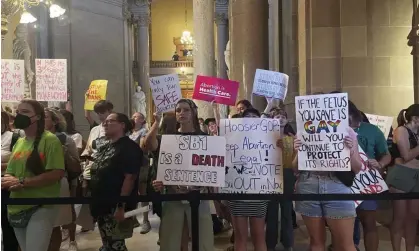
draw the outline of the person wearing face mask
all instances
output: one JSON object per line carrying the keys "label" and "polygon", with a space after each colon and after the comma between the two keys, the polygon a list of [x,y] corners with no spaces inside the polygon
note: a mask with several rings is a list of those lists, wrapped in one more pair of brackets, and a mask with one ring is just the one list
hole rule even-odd
{"label": "person wearing face mask", "polygon": [[[14,133],[10,130],[9,123],[9,115],[5,112],[1,111],[1,128],[2,132],[1,137],[1,166],[2,177],[6,170],[8,161],[9,161],[13,148],[20,136],[18,133]],[[13,229],[9,224],[7,212],[7,206],[2,203],[1,223],[2,233],[2,237],[4,250],[18,251],[19,246]],[[10,195],[10,191],[6,189],[2,189],[1,194],[1,198],[6,201]]]}
{"label": "person wearing face mask", "polygon": [[[1,178],[1,188],[11,190],[10,198],[35,198],[60,197],[60,181],[64,175],[64,153],[59,139],[53,134],[45,130],[45,114],[43,106],[35,100],[22,100],[18,106],[17,113],[14,123],[15,127],[25,131],[25,137],[18,140],[15,145],[7,167],[5,176]],[[44,251],[48,250],[52,231],[58,212],[57,206],[51,205],[8,205],[9,222],[14,229],[21,251]]]}
{"label": "person wearing face mask", "polygon": [[[401,111],[397,119],[398,126],[394,133],[392,149],[392,155],[395,165],[389,169],[387,176],[387,181],[391,193],[400,193],[419,192],[419,139],[418,135],[419,131],[419,104],[413,104],[408,108]],[[392,245],[394,251],[401,251],[401,240],[403,236],[405,237],[406,251],[411,251],[415,250],[415,244],[419,214],[419,200],[398,200],[393,202],[393,220],[390,229]]]}

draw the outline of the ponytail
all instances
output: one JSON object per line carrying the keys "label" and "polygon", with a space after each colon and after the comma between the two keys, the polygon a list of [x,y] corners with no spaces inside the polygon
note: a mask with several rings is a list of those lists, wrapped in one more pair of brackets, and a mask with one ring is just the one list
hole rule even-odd
{"label": "ponytail", "polygon": [[405,112],[408,110],[406,109],[402,109],[399,114],[397,118],[398,127],[404,126],[406,123]]}

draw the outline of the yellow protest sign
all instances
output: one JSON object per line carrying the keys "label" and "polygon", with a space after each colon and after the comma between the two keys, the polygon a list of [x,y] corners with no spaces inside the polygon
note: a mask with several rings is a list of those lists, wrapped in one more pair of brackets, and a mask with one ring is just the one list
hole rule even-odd
{"label": "yellow protest sign", "polygon": [[87,110],[93,110],[95,103],[101,100],[105,100],[106,98],[107,86],[108,80],[93,80],[90,85],[88,90],[85,95],[85,102],[84,109]]}

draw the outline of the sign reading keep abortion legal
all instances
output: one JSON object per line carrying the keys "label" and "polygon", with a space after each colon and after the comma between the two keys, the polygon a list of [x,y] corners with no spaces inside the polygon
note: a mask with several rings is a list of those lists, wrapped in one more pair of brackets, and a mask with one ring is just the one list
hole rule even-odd
{"label": "sign reading keep abortion legal", "polygon": [[341,93],[337,94],[299,96],[295,97],[296,111],[297,137],[303,142],[298,151],[298,169],[306,171],[351,171],[350,158],[350,150],[344,145],[344,138],[348,133],[349,124],[348,119],[348,98],[347,93]]}
{"label": "sign reading keep abortion legal", "polygon": [[197,77],[193,94],[193,99],[206,101],[210,102],[214,101],[219,104],[234,106],[236,101],[239,86],[238,82],[213,77],[203,76],[198,75]]}
{"label": "sign reading keep abortion legal", "polygon": [[157,180],[162,181],[164,185],[197,186],[216,187],[220,187],[224,186],[225,178],[225,173],[226,141],[224,137],[216,136],[192,135],[163,135],[161,143],[157,175]]}

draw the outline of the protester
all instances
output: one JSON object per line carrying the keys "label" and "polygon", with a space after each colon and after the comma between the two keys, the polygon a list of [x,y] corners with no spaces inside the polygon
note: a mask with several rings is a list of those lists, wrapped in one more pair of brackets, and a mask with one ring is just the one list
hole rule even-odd
{"label": "protester", "polygon": [[70,111],[62,109],[60,109],[61,114],[63,115],[66,121],[66,134],[73,139],[79,152],[80,155],[84,149],[85,145],[85,143],[81,134],[75,129],[75,125],[74,116]]}
{"label": "protester", "polygon": [[[113,109],[114,108],[113,104],[109,101],[105,100],[99,100],[95,105],[93,109],[97,116],[98,116],[100,123],[106,118]],[[99,125],[96,121],[92,118],[91,111],[87,110],[85,110],[85,117],[89,124],[91,129]]]}
{"label": "protester", "polygon": [[[146,124],[145,116],[138,112],[137,112],[132,115],[133,125],[133,129],[130,134],[129,138],[138,144],[140,144],[141,139],[145,137],[148,131]],[[147,186],[147,182],[149,167],[149,160],[147,154],[144,154],[143,159],[143,163],[140,170],[139,183],[139,191],[140,195],[146,195]],[[149,215],[148,211],[143,214],[143,220],[140,233],[143,234],[147,234],[151,229],[151,225],[149,221]],[[149,205],[149,202],[141,202],[142,207]]]}
{"label": "protester", "polygon": [[[55,109],[47,108],[45,110],[45,129],[57,136],[61,143],[64,149],[65,171],[65,177],[62,178],[61,185],[60,197],[67,197],[71,196],[69,183],[71,178],[77,177],[81,174],[81,169],[79,155],[76,145],[72,138],[67,136],[64,134],[67,125],[65,119],[60,112]],[[61,227],[68,229],[68,234],[66,230],[64,232],[70,239],[68,250],[71,251],[77,251],[77,244],[75,240],[76,224],[75,225],[76,217],[73,205],[65,204],[67,205],[59,205],[59,212],[53,229],[49,251],[59,251],[61,245],[62,239],[67,239],[62,237]]]}
{"label": "protester", "polygon": [[[183,224],[186,218],[189,225],[191,224],[191,215],[189,203],[185,203],[181,201],[163,202],[162,221],[162,226],[160,240],[160,250],[165,251],[177,250],[181,247],[182,231]],[[177,125],[176,124],[177,129],[176,134],[189,135],[204,135],[200,128],[197,111],[197,106],[193,101],[186,99],[180,99],[177,104],[175,110]],[[200,245],[199,250],[204,251],[210,251],[214,250],[214,242],[212,224],[212,220],[208,201],[201,201],[199,207],[199,233]],[[164,187],[162,182],[157,180],[153,182],[153,184],[156,190],[161,191],[165,190],[166,193],[186,193],[192,190],[205,190],[200,187],[195,187],[191,186],[187,187],[181,186],[168,186]],[[152,150],[156,150],[160,144],[156,137],[148,138],[153,147]]]}
{"label": "protester", "polygon": [[241,100],[236,103],[236,110],[238,114],[242,114],[246,109],[253,108],[253,107],[250,101],[246,100]]}
{"label": "protester", "polygon": [[[390,168],[387,177],[387,181],[391,193],[400,193],[419,192],[419,139],[418,135],[419,131],[419,104],[413,104],[408,108],[401,111],[397,119],[398,126],[394,133],[392,151],[392,157],[396,165]],[[401,238],[405,238],[406,251],[415,251],[416,235],[418,226],[419,212],[419,200],[393,200],[393,219],[390,230],[392,246],[394,251],[401,251]]]}
{"label": "protester", "polygon": [[[13,133],[10,128],[9,123],[9,116],[6,112],[2,111],[1,114],[1,170],[2,178],[6,170],[8,161],[9,161],[13,148],[20,136],[18,133]],[[2,203],[1,208],[1,226],[3,238],[2,237],[4,250],[18,251],[19,245],[17,240],[13,229],[9,224],[7,212],[7,208],[6,204]],[[1,197],[3,201],[8,199],[10,195],[10,191],[6,189],[1,189]]]}
{"label": "protester", "polygon": [[[59,140],[55,135],[45,130],[45,114],[44,109],[40,103],[34,100],[22,100],[18,106],[17,113],[14,123],[17,128],[25,131],[25,137],[18,140],[15,145],[5,175],[1,180],[2,189],[9,189],[11,192],[10,198],[34,198],[59,197],[60,193],[60,181],[64,175],[64,156],[63,149]],[[22,251],[44,251],[48,250],[52,231],[58,212],[58,207],[51,205],[8,205],[9,222],[13,227],[20,247]]]}

